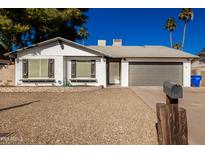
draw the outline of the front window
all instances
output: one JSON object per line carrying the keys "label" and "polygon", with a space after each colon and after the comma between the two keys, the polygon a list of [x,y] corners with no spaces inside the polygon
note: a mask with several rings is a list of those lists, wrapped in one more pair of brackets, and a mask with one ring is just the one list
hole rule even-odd
{"label": "front window", "polygon": [[76,64],[76,77],[81,78],[86,78],[87,76],[87,78],[91,77],[91,61],[77,61]]}
{"label": "front window", "polygon": [[96,76],[96,61],[94,60],[72,60],[71,63],[71,78],[95,78]]}
{"label": "front window", "polygon": [[28,62],[28,78],[48,78],[48,59],[29,59]]}

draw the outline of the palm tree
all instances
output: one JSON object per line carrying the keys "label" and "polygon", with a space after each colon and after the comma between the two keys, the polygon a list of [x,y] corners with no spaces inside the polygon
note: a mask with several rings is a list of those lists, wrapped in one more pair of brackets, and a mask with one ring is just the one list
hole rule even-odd
{"label": "palm tree", "polygon": [[176,22],[173,17],[169,17],[171,18],[168,18],[165,25],[165,29],[169,31],[170,33],[170,47],[172,47],[172,33],[176,28],[177,25]]}
{"label": "palm tree", "polygon": [[184,28],[182,42],[181,47],[182,51],[184,47],[185,35],[186,31],[186,27],[187,23],[191,20],[193,20],[193,15],[194,17],[193,10],[190,8],[183,8],[180,13],[178,18],[180,19],[178,20],[183,20],[184,22]]}
{"label": "palm tree", "polygon": [[85,39],[87,40],[89,35],[87,29],[88,28],[82,27],[81,27],[79,31],[79,33],[78,33],[82,40],[82,44],[84,45]]}
{"label": "palm tree", "polygon": [[180,49],[180,44],[178,42],[174,44],[173,47],[175,49]]}

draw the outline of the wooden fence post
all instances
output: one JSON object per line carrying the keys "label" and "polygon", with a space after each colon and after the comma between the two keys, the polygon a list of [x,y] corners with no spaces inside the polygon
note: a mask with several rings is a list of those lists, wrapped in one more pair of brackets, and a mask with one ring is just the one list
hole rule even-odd
{"label": "wooden fence post", "polygon": [[158,138],[158,142],[161,146],[161,144],[166,145],[170,145],[171,143],[171,138],[169,122],[169,108],[166,104],[162,103],[157,103],[156,106],[157,120],[158,118],[157,127]]}
{"label": "wooden fence post", "polygon": [[171,144],[175,145],[188,144],[188,137],[187,120],[186,113],[185,109],[181,108],[179,110],[178,105],[178,99],[183,97],[183,91],[182,86],[179,85],[168,81],[165,81],[163,85],[163,90],[166,95],[166,104],[161,103],[157,103],[156,107],[158,123],[157,124],[158,136],[158,140],[159,144]]}
{"label": "wooden fence post", "polygon": [[179,139],[180,139],[179,142],[180,145],[188,145],[188,135],[187,120],[186,111],[185,109],[180,107],[179,110],[179,124],[180,122],[179,129],[179,136],[180,134]]}
{"label": "wooden fence post", "polygon": [[167,94],[166,96],[166,103],[169,107],[169,113],[170,123],[171,139],[171,143],[172,145],[176,145],[179,144],[179,116],[178,112],[179,114],[178,109],[178,99],[174,99],[170,98]]}

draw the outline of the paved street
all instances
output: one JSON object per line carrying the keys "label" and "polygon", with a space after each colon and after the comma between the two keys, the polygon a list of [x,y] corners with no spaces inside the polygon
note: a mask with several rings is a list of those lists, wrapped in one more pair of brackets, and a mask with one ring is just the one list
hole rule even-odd
{"label": "paved street", "polygon": [[[205,129],[205,88],[184,88],[183,91],[184,89],[183,95],[184,93],[183,99],[180,99],[180,106],[185,108],[187,110],[188,126],[189,144],[205,144],[205,135],[204,131]],[[155,111],[156,109],[156,103],[163,102],[165,102],[165,95],[164,95],[162,87],[131,87],[132,90],[148,105]]]}

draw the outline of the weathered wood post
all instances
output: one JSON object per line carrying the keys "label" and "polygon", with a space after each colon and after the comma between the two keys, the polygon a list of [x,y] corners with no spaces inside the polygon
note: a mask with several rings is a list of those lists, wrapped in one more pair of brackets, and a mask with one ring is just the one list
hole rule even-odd
{"label": "weathered wood post", "polygon": [[178,99],[183,97],[183,91],[182,86],[168,81],[165,81],[163,85],[163,90],[166,95],[166,103],[169,107],[170,122],[171,138],[171,144],[178,145],[176,144],[181,144],[181,136],[179,129],[180,129],[179,116]]}
{"label": "weathered wood post", "polygon": [[156,107],[157,117],[158,121],[156,126],[157,128],[158,143],[161,145],[170,145],[171,143],[171,138],[169,122],[169,109],[168,105],[167,105],[163,103],[157,103]]}
{"label": "weathered wood post", "polygon": [[188,134],[187,123],[186,110],[182,108],[178,109],[178,99],[183,97],[183,91],[182,86],[179,85],[168,81],[165,81],[163,85],[163,91],[166,95],[166,104],[162,103],[157,103],[156,107],[158,123],[157,122],[157,126],[158,140],[159,144],[164,144],[171,145],[169,144],[176,145],[184,145],[188,144]]}
{"label": "weathered wood post", "polygon": [[179,144],[184,145],[188,145],[188,135],[187,120],[186,111],[185,109],[180,107],[179,110],[179,133],[180,135],[179,140]]}

